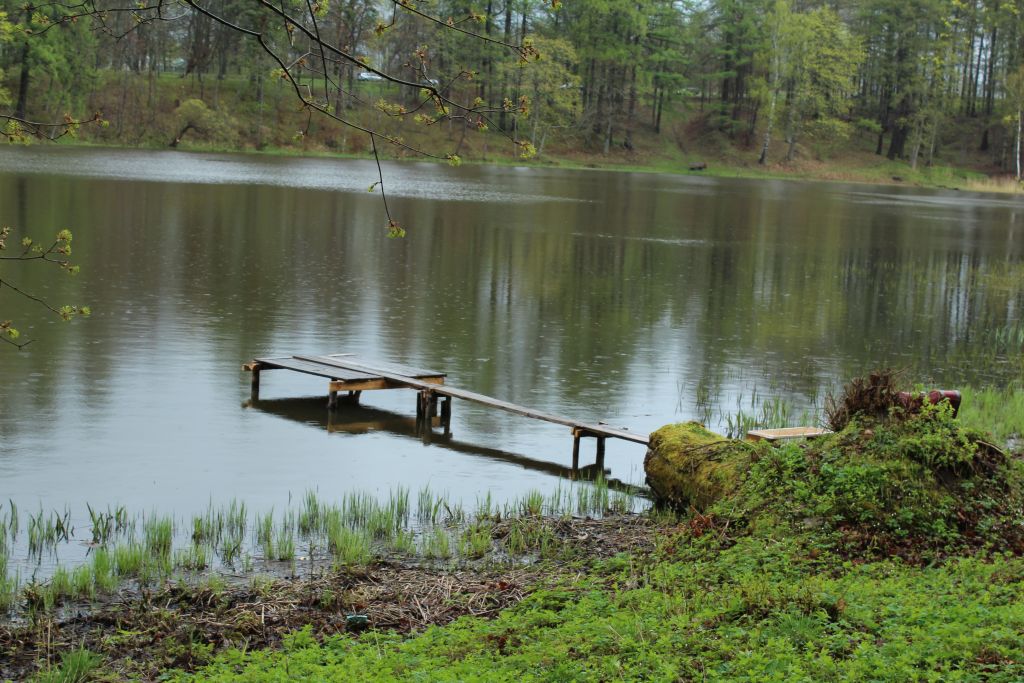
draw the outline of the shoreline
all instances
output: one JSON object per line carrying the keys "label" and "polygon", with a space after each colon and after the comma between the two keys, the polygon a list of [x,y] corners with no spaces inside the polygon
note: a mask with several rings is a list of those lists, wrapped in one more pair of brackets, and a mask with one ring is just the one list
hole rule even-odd
{"label": "shoreline", "polygon": [[[191,671],[209,662],[216,654],[237,647],[275,650],[292,633],[309,627],[318,639],[344,634],[377,633],[415,634],[433,626],[445,626],[462,617],[492,618],[541,589],[575,579],[583,567],[621,553],[647,553],[654,548],[659,524],[646,514],[624,513],[595,518],[523,518],[550,530],[558,551],[506,557],[494,562],[383,559],[364,565],[329,565],[311,573],[214,573],[198,580],[176,579],[153,586],[128,586],[98,601],[68,603],[60,611],[30,613],[21,621],[0,621],[0,681],[27,679],[61,663],[61,654],[83,648],[103,659],[103,671],[118,677],[154,680],[168,670]],[[518,522],[510,517],[507,526],[514,527]]]}
{"label": "shoreline", "polygon": [[[626,159],[612,159],[589,156],[546,155],[540,158],[524,159],[505,157],[485,159],[463,158],[458,165],[509,167],[628,173],[755,180],[849,184],[963,192],[1012,197],[1024,195],[1024,183],[989,176],[980,171],[959,167],[934,167],[940,176],[932,179],[932,169],[912,170],[903,163],[882,159],[874,166],[852,165],[839,163],[795,162],[792,168],[783,168],[778,164],[761,167],[728,159],[691,155],[692,159],[658,159],[644,164]],[[88,141],[63,139],[51,143],[55,146],[103,150],[171,151],[192,154],[234,154],[252,156],[373,161],[373,155],[336,152],[325,150],[304,150],[291,147],[269,147],[262,149],[196,145],[175,148],[141,145],[114,145]],[[381,162],[447,164],[444,160],[423,157],[405,156],[394,157],[382,156]],[[702,170],[691,170],[688,165],[698,160],[708,166]],[[894,175],[898,170],[904,175]],[[949,181],[959,179],[959,183]]]}

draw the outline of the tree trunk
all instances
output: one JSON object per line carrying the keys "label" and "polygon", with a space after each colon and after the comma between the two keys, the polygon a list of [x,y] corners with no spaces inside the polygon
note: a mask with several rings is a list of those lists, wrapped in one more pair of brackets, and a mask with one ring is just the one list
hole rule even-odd
{"label": "tree trunk", "polygon": [[887,156],[888,160],[895,160],[902,157],[904,153],[906,141],[909,134],[909,129],[905,126],[897,126],[893,131]]}
{"label": "tree trunk", "polygon": [[258,116],[257,119],[257,129],[256,133],[257,143],[257,149],[263,149],[263,140],[262,135],[264,108],[264,78],[261,71],[257,77]]}
{"label": "tree trunk", "polygon": [[457,156],[460,155],[462,147],[466,138],[467,129],[469,128],[469,124],[467,121],[463,121],[460,139],[453,153]]}
{"label": "tree trunk", "polygon": [[888,160],[894,160],[903,156],[907,139],[910,133],[909,127],[904,122],[910,119],[912,114],[912,108],[909,99],[909,95],[905,95],[900,102],[894,116],[896,123],[893,130],[887,155]]}
{"label": "tree trunk", "polygon": [[786,157],[787,162],[793,161],[795,154],[795,148],[797,140],[797,135],[795,127],[795,112],[797,105],[797,101],[791,101],[787,116],[786,131],[788,146]]}
{"label": "tree trunk", "polygon": [[15,117],[21,119],[26,119],[27,101],[30,77],[30,47],[29,40],[26,36],[22,51],[21,60],[21,70],[19,84],[18,97],[15,109]]}
{"label": "tree trunk", "polygon": [[[512,9],[512,0],[506,0],[505,5],[503,35],[503,39],[506,44],[509,43],[511,35]],[[507,113],[503,107],[499,114],[499,129],[505,132],[507,124]],[[499,88],[500,92],[503,96],[505,90],[506,84],[503,76]]]}
{"label": "tree trunk", "polygon": [[661,121],[664,102],[664,88],[659,93],[657,102],[655,124],[655,132],[659,134],[661,133]]}
{"label": "tree trunk", "polygon": [[969,111],[970,98],[968,94],[971,83],[971,77],[975,55],[974,48],[974,42],[975,28],[973,20],[967,33],[968,37],[968,48],[966,68],[964,69],[961,87],[962,99],[961,112],[966,115]]}
{"label": "tree trunk", "polygon": [[128,118],[125,111],[127,99],[128,81],[128,73],[126,69],[122,74],[119,103],[117,115],[117,124],[115,134],[117,138],[121,137],[123,133],[125,120]]}
{"label": "tree trunk", "polygon": [[[479,86],[479,97],[486,101],[490,100],[493,95],[494,69],[494,65],[490,55],[485,49],[483,64],[483,70],[486,75],[486,79]],[[485,13],[485,35],[489,37],[492,35],[493,27],[493,22],[492,18],[493,10],[493,0],[488,0]],[[491,88],[490,96],[486,91]]]}
{"label": "tree trunk", "polygon": [[[334,107],[334,114],[341,115],[345,103],[344,98],[343,77],[346,69],[339,60],[336,72],[337,81],[336,82],[336,89]],[[343,44],[344,30],[344,23],[340,14],[337,22],[336,43],[339,46]]]}
{"label": "tree trunk", "polygon": [[939,127],[937,117],[933,122],[930,137],[926,162],[926,166],[930,168],[933,164],[937,138],[937,132]]}
{"label": "tree trunk", "polygon": [[657,120],[657,115],[658,101],[660,94],[660,89],[657,82],[657,77],[655,77],[653,83],[651,115],[651,126],[656,128]]}
{"label": "tree trunk", "polygon": [[1016,178],[1018,182],[1022,180],[1021,165],[1021,149],[1022,127],[1024,127],[1024,112],[1019,105],[1017,115],[1017,124],[1015,148],[1015,160]]}
{"label": "tree trunk", "polygon": [[773,127],[776,107],[777,103],[777,88],[772,88],[767,123],[763,139],[763,143],[761,153],[758,162],[761,165],[765,165],[767,160]]}
{"label": "tree trunk", "polygon": [[994,26],[991,34],[989,55],[988,62],[988,70],[985,87],[985,114],[991,116],[994,109],[994,96],[995,76],[994,72],[996,59],[997,35],[997,27]]}
{"label": "tree trunk", "polygon": [[627,119],[624,143],[624,147],[629,150],[633,149],[632,135],[635,124],[635,117],[637,98],[636,75],[637,70],[636,65],[632,65],[631,71],[629,97],[627,108]]}
{"label": "tree trunk", "polygon": [[982,64],[981,54],[985,48],[985,39],[983,34],[978,53],[978,57],[975,64],[975,71],[972,86],[970,93],[970,100],[969,115],[974,116],[977,112],[977,93],[981,75],[981,68]]}
{"label": "tree trunk", "polygon": [[175,138],[170,141],[169,147],[176,148],[180,142],[180,141],[188,131],[194,128],[194,127],[191,123],[187,123],[182,129]]}
{"label": "tree trunk", "polygon": [[920,150],[923,140],[923,126],[918,124],[915,128],[914,140],[911,147],[909,162],[911,169],[916,169]]}

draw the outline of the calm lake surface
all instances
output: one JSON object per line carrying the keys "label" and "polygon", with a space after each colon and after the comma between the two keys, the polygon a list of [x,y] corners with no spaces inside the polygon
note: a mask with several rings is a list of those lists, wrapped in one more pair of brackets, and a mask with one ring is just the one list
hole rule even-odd
{"label": "calm lake surface", "polygon": [[[310,488],[328,499],[356,488],[384,494],[397,485],[446,491],[469,502],[490,491],[498,501],[553,488],[570,463],[572,439],[566,429],[456,401],[452,441],[425,443],[413,433],[414,393],[403,391],[363,393],[364,410],[340,412],[329,429],[324,380],[280,371],[263,374],[261,404],[248,408],[249,378],[241,363],[258,356],[347,352],[447,371],[449,383],[548,411],[648,432],[668,422],[700,418],[723,430],[722,416],[779,396],[798,414],[819,404],[826,390],[853,375],[879,366],[907,367],[913,380],[945,386],[1007,382],[1020,376],[1020,364],[998,339],[1021,328],[1024,302],[1024,202],[1016,198],[898,188],[527,168],[388,164],[384,172],[393,213],[408,230],[406,239],[387,239],[380,195],[366,193],[377,173],[371,162],[67,148],[0,147],[0,222],[40,238],[70,227],[81,274],[69,279],[40,266],[5,268],[4,275],[58,303],[89,304],[94,315],[68,326],[0,290],[0,319],[13,318],[32,344],[22,351],[0,348],[0,501],[10,497],[25,510],[70,508],[79,520],[86,502],[186,515],[237,496],[254,509],[281,508]],[[642,483],[643,447],[612,441],[606,463],[615,479]],[[583,464],[592,462],[594,444],[584,440]]]}

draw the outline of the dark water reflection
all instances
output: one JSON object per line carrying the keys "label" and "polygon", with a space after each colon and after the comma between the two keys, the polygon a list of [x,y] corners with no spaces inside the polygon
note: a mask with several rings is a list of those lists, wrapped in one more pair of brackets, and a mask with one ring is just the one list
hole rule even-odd
{"label": "dark water reflection", "polygon": [[[810,406],[836,381],[880,364],[908,367],[916,379],[953,386],[967,381],[1001,383],[1020,376],[1020,358],[990,343],[997,333],[1023,324],[1024,203],[1017,199],[910,189],[533,169],[391,165],[385,170],[393,209],[410,231],[404,240],[388,240],[378,196],[366,194],[376,172],[368,162],[65,149],[37,146],[0,149],[0,221],[43,234],[69,226],[82,272],[73,280],[27,269],[18,280],[53,299],[91,304],[93,318],[69,326],[51,322],[5,294],[0,317],[19,319],[24,334],[39,339],[23,352],[0,352],[0,499],[10,497],[30,508],[113,503],[185,514],[237,495],[256,507],[282,506],[309,487],[329,496],[354,488],[385,492],[396,485],[447,490],[470,501],[490,489],[498,500],[553,486],[555,470],[481,455],[486,448],[565,468],[572,441],[564,429],[456,402],[453,429],[464,449],[427,444],[387,427],[358,433],[332,431],[242,406],[249,387],[239,365],[253,356],[347,351],[447,371],[450,383],[542,409],[644,430],[706,413],[705,402],[726,412],[757,397],[782,396],[799,408]],[[317,379],[272,372],[265,377],[261,396],[268,399],[321,395],[326,387]],[[642,448],[612,443],[606,460],[614,478],[641,481]],[[415,414],[411,392],[378,392],[363,403],[398,416]]]}

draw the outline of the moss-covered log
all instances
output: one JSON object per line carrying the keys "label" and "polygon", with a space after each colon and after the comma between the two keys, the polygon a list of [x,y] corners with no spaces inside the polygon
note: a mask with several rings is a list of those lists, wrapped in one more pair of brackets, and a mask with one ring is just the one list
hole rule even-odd
{"label": "moss-covered log", "polygon": [[706,507],[735,490],[748,463],[752,445],[725,437],[710,431],[696,421],[665,426],[651,434],[649,446],[644,463],[647,483],[660,503],[681,510]]}

